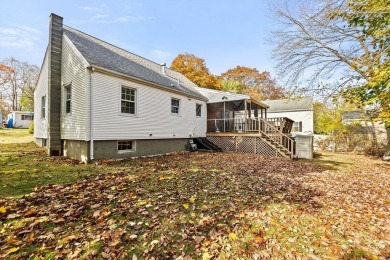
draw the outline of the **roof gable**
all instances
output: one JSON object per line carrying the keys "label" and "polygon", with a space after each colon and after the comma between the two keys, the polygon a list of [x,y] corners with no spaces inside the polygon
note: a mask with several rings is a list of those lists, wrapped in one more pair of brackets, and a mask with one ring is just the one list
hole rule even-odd
{"label": "roof gable", "polygon": [[[183,79],[185,77],[179,73],[170,73],[163,74],[162,70],[162,66],[139,56],[126,51],[120,48],[110,44],[84,33],[64,25],[63,32],[90,65],[105,69],[125,75],[153,83],[163,87],[169,91],[179,92],[185,95],[189,95],[204,100],[208,100],[204,96],[194,89],[193,83]],[[170,72],[168,68],[165,68],[166,72]],[[177,75],[177,78],[172,77]]]}

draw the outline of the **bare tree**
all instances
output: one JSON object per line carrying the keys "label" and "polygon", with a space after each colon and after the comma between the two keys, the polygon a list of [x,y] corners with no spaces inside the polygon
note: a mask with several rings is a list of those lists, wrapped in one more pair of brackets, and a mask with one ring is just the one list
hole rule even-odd
{"label": "bare tree", "polygon": [[345,1],[341,0],[309,0],[300,5],[295,2],[284,2],[274,9],[282,28],[274,33],[273,37],[275,45],[274,56],[278,62],[278,74],[285,77],[289,85],[297,84],[303,76],[309,79],[308,85],[313,89],[327,90],[319,83],[323,80],[337,79],[337,84],[330,86],[331,94],[336,93],[344,87],[353,84],[358,84],[367,81],[370,67],[378,61],[384,52],[389,51],[389,46],[378,52],[372,52],[376,42],[374,38],[363,37],[361,28],[350,26],[340,17],[334,14],[341,12],[346,8]]}
{"label": "bare tree", "polygon": [[[39,73],[39,69],[37,65],[32,65],[26,62],[22,62],[14,58],[9,58],[4,60],[0,64],[0,94],[2,98],[2,110],[23,110],[21,109],[32,110],[33,108],[33,104],[35,87],[37,82]],[[8,109],[4,107],[8,105]]]}

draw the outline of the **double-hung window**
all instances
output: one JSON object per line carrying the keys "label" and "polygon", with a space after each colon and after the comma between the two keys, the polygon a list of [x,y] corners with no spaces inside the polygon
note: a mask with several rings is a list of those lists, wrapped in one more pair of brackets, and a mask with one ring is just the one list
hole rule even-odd
{"label": "double-hung window", "polygon": [[42,96],[41,101],[41,118],[44,119],[46,115],[46,96]]}
{"label": "double-hung window", "polygon": [[196,117],[201,117],[202,115],[202,105],[200,104],[196,104]]}
{"label": "double-hung window", "polygon": [[298,121],[293,123],[292,132],[302,132],[302,121]]}
{"label": "double-hung window", "polygon": [[171,113],[174,114],[179,115],[180,111],[180,99],[172,98],[171,101]]}
{"label": "double-hung window", "polygon": [[69,86],[65,86],[65,110],[66,114],[72,113],[71,112],[71,100],[72,96],[71,89],[71,85],[67,85]]}
{"label": "double-hung window", "polygon": [[122,86],[121,89],[121,113],[135,115],[136,109],[135,110],[136,102],[136,90],[134,89]]}

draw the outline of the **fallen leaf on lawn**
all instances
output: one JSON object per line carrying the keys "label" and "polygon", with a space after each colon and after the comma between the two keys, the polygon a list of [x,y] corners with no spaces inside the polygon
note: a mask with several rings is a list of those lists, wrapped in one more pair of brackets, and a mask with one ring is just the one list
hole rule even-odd
{"label": "fallen leaf on lawn", "polygon": [[21,215],[17,214],[9,214],[7,217],[7,219],[12,219],[17,218]]}
{"label": "fallen leaf on lawn", "polygon": [[183,204],[183,206],[186,210],[187,209],[189,208],[189,204]]}
{"label": "fallen leaf on lawn", "polygon": [[6,213],[6,208],[4,207],[0,207],[0,213]]}
{"label": "fallen leaf on lawn", "polygon": [[202,260],[209,260],[211,258],[209,254],[206,252],[202,254]]}
{"label": "fallen leaf on lawn", "polygon": [[256,236],[255,239],[256,242],[260,244],[263,244],[265,240],[265,239],[259,236]]}
{"label": "fallen leaf on lawn", "polygon": [[159,243],[159,241],[157,240],[153,240],[153,242],[152,240],[150,244],[153,245]]}
{"label": "fallen leaf on lawn", "polygon": [[7,253],[7,254],[11,254],[18,251],[20,248],[19,247],[16,247],[9,249]]}
{"label": "fallen leaf on lawn", "polygon": [[194,203],[195,201],[195,197],[193,196],[189,199],[190,203]]}
{"label": "fallen leaf on lawn", "polygon": [[233,240],[237,239],[237,235],[234,233],[229,233],[229,237],[232,241]]}

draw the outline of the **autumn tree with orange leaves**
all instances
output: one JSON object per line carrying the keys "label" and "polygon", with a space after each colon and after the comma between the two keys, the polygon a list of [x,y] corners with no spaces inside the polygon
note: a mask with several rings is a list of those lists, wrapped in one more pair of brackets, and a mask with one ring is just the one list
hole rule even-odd
{"label": "autumn tree with orange leaves", "polygon": [[220,90],[222,87],[220,80],[215,76],[209,72],[209,70],[206,65],[205,60],[196,56],[192,54],[184,53],[186,54],[180,54],[173,60],[170,68],[173,70],[181,73],[189,79],[200,87]]}
{"label": "autumn tree with orange leaves", "polygon": [[238,66],[221,74],[222,83],[224,90],[247,94],[251,96],[252,98],[260,100],[273,99],[278,99],[285,98],[286,94],[283,88],[277,85],[275,80],[271,77],[270,73],[266,71],[260,72],[255,68],[251,68],[242,66]]}

